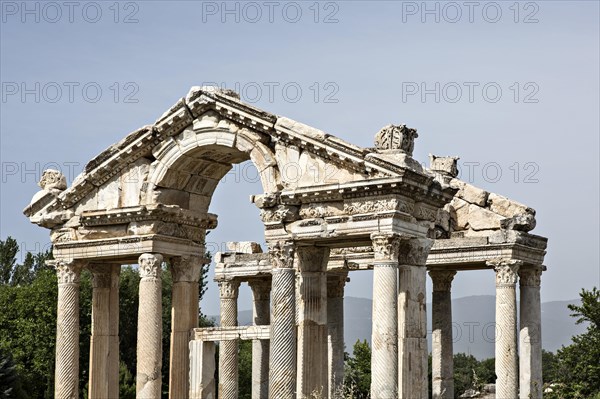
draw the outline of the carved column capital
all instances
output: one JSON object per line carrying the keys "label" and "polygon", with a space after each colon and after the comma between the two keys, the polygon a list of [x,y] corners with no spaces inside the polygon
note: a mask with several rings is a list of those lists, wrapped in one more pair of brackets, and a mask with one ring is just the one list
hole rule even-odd
{"label": "carved column capital", "polygon": [[433,244],[434,240],[427,238],[404,237],[400,243],[398,264],[402,265],[425,266],[431,248]]}
{"label": "carved column capital", "polygon": [[172,258],[170,264],[170,269],[174,283],[181,282],[199,282],[202,267],[204,259],[202,257],[194,256],[182,256]]}
{"label": "carved column capital", "polygon": [[523,262],[518,260],[506,259],[494,259],[487,262],[488,265],[494,267],[496,274],[496,287],[509,286],[513,286],[516,284],[518,276],[518,271]]}
{"label": "carved column capital", "polygon": [[294,252],[294,245],[293,241],[274,241],[274,242],[268,242],[269,254],[272,262],[273,268],[293,268]]}
{"label": "carved column capital", "polygon": [[456,270],[433,270],[428,271],[433,283],[433,291],[443,291],[447,292],[451,291],[451,287],[453,279],[456,274]]}
{"label": "carved column capital", "polygon": [[347,273],[337,275],[329,275],[327,278],[327,294],[328,298],[344,298],[344,293],[345,285],[347,281]]}
{"label": "carved column capital", "polygon": [[85,262],[80,260],[68,259],[64,259],[62,260],[55,260],[47,261],[46,263],[51,266],[55,267],[57,275],[58,280],[58,284],[79,284],[80,280],[80,274]]}
{"label": "carved column capital", "polygon": [[253,301],[265,301],[270,299],[271,288],[271,281],[267,279],[253,279],[248,281],[248,285],[249,285],[252,291],[253,295]]}
{"label": "carved column capital", "polygon": [[401,236],[393,233],[372,233],[370,237],[372,241],[375,261],[384,261],[397,262],[398,260]]}
{"label": "carved column capital", "polygon": [[542,266],[526,269],[519,269],[518,273],[519,275],[519,283],[521,287],[540,287],[541,284]]}
{"label": "carved column capital", "polygon": [[145,253],[140,256],[138,260],[140,278],[144,279],[145,278],[160,278],[160,272],[163,259],[162,255],[158,254],[150,253]]}
{"label": "carved column capital", "polygon": [[220,299],[237,299],[238,297],[240,282],[236,280],[219,280],[217,282],[219,287],[220,293]]}

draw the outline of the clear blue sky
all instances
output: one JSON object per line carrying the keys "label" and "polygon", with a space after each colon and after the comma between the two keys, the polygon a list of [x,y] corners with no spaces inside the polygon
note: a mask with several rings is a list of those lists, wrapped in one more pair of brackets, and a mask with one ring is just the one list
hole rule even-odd
{"label": "clear blue sky", "polygon": [[[12,234],[28,251],[49,245],[48,231],[30,224],[21,212],[36,191],[40,172],[47,167],[61,168],[71,182],[88,160],[136,128],[154,121],[192,86],[210,82],[241,89],[243,98],[263,109],[299,120],[361,146],[372,146],[374,134],[387,123],[405,123],[419,130],[414,157],[426,163],[428,154],[461,156],[462,178],[488,190],[509,196],[538,210],[536,233],[550,238],[542,291],[543,301],[576,298],[580,288],[599,285],[599,3],[595,1],[477,2],[470,6],[462,2],[384,2],[228,2],[187,2],[168,1],[43,3],[2,1],[0,30],[2,99],[0,124],[2,173],[0,239]],[[219,187],[210,210],[220,217],[220,227],[209,236],[211,242],[246,240],[262,241],[262,230],[257,211],[247,197],[262,190],[248,167],[235,169]],[[454,296],[494,293],[492,272],[459,273],[454,286]],[[347,295],[370,296],[371,273],[354,276]],[[206,313],[214,314],[218,311],[217,291],[212,284],[203,308]],[[240,309],[250,308],[245,290]]]}

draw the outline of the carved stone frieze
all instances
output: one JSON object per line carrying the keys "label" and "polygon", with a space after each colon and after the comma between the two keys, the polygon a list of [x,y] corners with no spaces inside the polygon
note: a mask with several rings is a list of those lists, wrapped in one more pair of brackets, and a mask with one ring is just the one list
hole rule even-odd
{"label": "carved stone frieze", "polygon": [[418,136],[416,129],[409,128],[405,125],[394,125],[390,124],[382,128],[375,136],[375,147],[379,150],[398,150],[411,156],[414,148],[414,141]]}
{"label": "carved stone frieze", "polygon": [[280,205],[275,208],[261,209],[260,214],[261,220],[265,223],[273,223],[290,222],[296,220],[298,217],[298,207],[294,206]]}
{"label": "carved stone frieze", "polygon": [[373,244],[374,258],[376,260],[396,262],[398,258],[400,247],[401,236],[396,234],[388,233],[371,233],[371,239]]}
{"label": "carved stone frieze", "polygon": [[220,298],[223,299],[237,299],[238,297],[240,282],[236,280],[221,280],[217,282],[219,286]]}
{"label": "carved stone frieze", "polygon": [[160,278],[161,264],[162,266],[163,259],[162,255],[158,254],[145,253],[140,256],[138,260],[139,269],[139,273],[141,278]]}
{"label": "carved stone frieze", "polygon": [[495,271],[496,275],[496,286],[513,286],[517,283],[519,269],[523,262],[519,260],[507,259],[495,259],[487,261],[487,264],[493,267]]}
{"label": "carved stone frieze", "polygon": [[294,243],[291,241],[277,241],[273,242],[268,242],[269,252],[270,257],[273,264],[273,268],[293,268],[294,254]]}
{"label": "carved stone frieze", "polygon": [[419,220],[434,221],[436,220],[438,208],[426,204],[420,203],[416,203],[414,209],[413,216]]}
{"label": "carved stone frieze", "polygon": [[301,218],[305,219],[312,218],[321,218],[325,217],[338,216],[344,213],[340,205],[339,207],[334,204],[313,203],[309,203],[301,206],[299,214]]}
{"label": "carved stone frieze", "polygon": [[401,198],[387,197],[389,198],[367,199],[353,199],[344,203],[344,213],[349,215],[370,213],[381,212],[398,211],[410,214],[412,214],[414,210],[414,205],[400,199]]}
{"label": "carved stone frieze", "polygon": [[456,270],[430,270],[429,274],[432,280],[433,286],[433,291],[450,291],[453,279],[456,274]]}

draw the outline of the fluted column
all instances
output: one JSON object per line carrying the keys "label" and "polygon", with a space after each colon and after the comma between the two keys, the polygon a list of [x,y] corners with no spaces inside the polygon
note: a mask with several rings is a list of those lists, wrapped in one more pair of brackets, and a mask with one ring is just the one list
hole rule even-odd
{"label": "fluted column", "polygon": [[[252,343],[252,399],[268,399],[269,370],[269,341],[265,340],[254,340]],[[258,280],[249,280],[249,286],[251,287],[253,295],[253,325],[269,325],[270,321],[270,303],[271,281],[264,279]]]}
{"label": "fluted column", "polygon": [[79,399],[78,385],[79,381],[79,289],[80,273],[83,265],[80,261],[66,260],[57,260],[49,263],[56,267],[58,284],[57,328],[55,370],[55,398],[74,399]]}
{"label": "fluted column", "polygon": [[327,281],[327,315],[328,337],[328,365],[329,399],[339,399],[343,398],[344,359],[344,289],[347,278],[347,273],[341,273],[328,276]]}
{"label": "fluted column", "polygon": [[92,273],[92,324],[90,344],[89,399],[95,399],[118,398],[119,362],[118,333],[118,279],[121,265],[101,264],[89,266]]}
{"label": "fluted column", "polygon": [[271,299],[272,303],[270,349],[269,392],[269,399],[291,398],[295,397],[296,389],[296,365],[297,349],[295,315],[296,317],[295,288],[295,272],[293,268],[294,247],[292,242],[269,242],[269,252],[272,265],[272,284]]}
{"label": "fluted column", "polygon": [[328,377],[327,310],[327,284],[326,269],[329,256],[329,248],[308,246],[296,248],[296,258],[298,266],[297,283],[297,290],[298,360],[297,395],[302,398],[307,397],[325,397],[328,393]]}
{"label": "fluted column", "polygon": [[495,268],[496,276],[496,339],[495,350],[496,394],[496,398],[517,398],[519,381],[518,372],[517,333],[517,321],[516,292],[515,288],[520,261],[499,259],[490,261],[487,263]]}
{"label": "fluted column", "polygon": [[163,257],[159,254],[146,253],[141,255],[138,260],[140,277],[139,296],[137,354],[136,395],[137,399],[160,399],[162,379],[161,373],[162,359],[162,291],[161,268]]}
{"label": "fluted column", "polygon": [[452,281],[457,271],[452,270],[432,270],[429,273],[433,283],[432,306],[432,390],[434,399],[454,399],[453,356],[452,317],[451,288]]}
{"label": "fluted column", "polygon": [[406,238],[401,240],[399,252],[398,335],[398,398],[427,399],[428,395],[428,359],[427,336],[426,291],[426,262],[433,240],[425,238]]}
{"label": "fluted column", "polygon": [[397,311],[398,297],[398,255],[400,240],[398,235],[391,234],[373,233],[371,237],[374,253],[373,292],[372,325],[371,389],[371,399],[385,399],[397,397],[398,374],[398,315]]}
{"label": "fluted column", "polygon": [[[221,399],[237,399],[239,386],[238,379],[238,358],[239,344],[238,340],[226,340],[220,342],[219,363],[219,368],[218,397]],[[237,304],[240,281],[228,280],[218,281],[220,292],[220,323],[222,327],[238,326],[237,312],[238,314]]]}
{"label": "fluted column", "polygon": [[520,295],[520,333],[519,352],[520,398],[525,399],[537,399],[542,398],[542,354],[541,331],[541,310],[540,291],[542,267],[537,267],[528,269],[519,269]]}
{"label": "fluted column", "polygon": [[199,308],[198,283],[203,259],[199,257],[177,257],[172,259],[170,266],[173,281],[172,292],[171,323],[170,362],[169,385],[169,399],[184,399],[188,397],[189,391],[189,349],[190,331],[198,325],[198,312]]}

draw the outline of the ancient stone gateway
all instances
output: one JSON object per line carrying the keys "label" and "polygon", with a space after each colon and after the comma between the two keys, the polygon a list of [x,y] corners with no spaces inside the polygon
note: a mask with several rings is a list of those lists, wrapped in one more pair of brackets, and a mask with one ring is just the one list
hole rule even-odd
{"label": "ancient stone gateway", "polygon": [[[39,186],[43,187],[24,211],[33,223],[50,229],[58,278],[58,297],[55,398],[78,398],[79,340],[79,274],[85,267],[93,273],[93,324],[90,353],[89,398],[118,398],[118,290],[120,265],[138,263],[141,277],[137,351],[137,398],[160,398],[161,377],[161,264],[167,260],[173,277],[169,396],[175,398],[221,398],[238,397],[238,340],[253,339],[253,398],[340,397],[343,374],[343,289],[350,272],[373,269],[372,398],[427,398],[426,281],[427,270],[433,281],[433,390],[435,399],[453,397],[450,282],[458,271],[485,269],[495,274],[497,293],[496,389],[499,398],[541,398],[540,280],[547,239],[527,233],[536,226],[533,209],[457,180],[456,158],[432,156],[430,168],[423,167],[411,157],[416,131],[405,126],[385,126],[375,137],[375,148],[360,148],[312,127],[256,109],[240,101],[232,91],[195,87],[155,123],[135,131],[91,160],[69,188],[58,171],[46,171]],[[221,321],[219,328],[198,329],[198,279],[204,259],[206,231],[217,226],[217,216],[207,213],[215,187],[233,165],[251,159],[260,174],[263,193],[253,197],[265,227],[266,253],[255,243],[231,243],[229,252],[217,254],[216,278],[220,287]],[[240,283],[249,283],[254,296],[254,327],[237,326],[237,296]],[[520,322],[517,326],[516,286],[519,281]],[[221,342],[219,362],[215,364],[215,342]],[[214,378],[215,367],[220,375],[217,388]]]}

